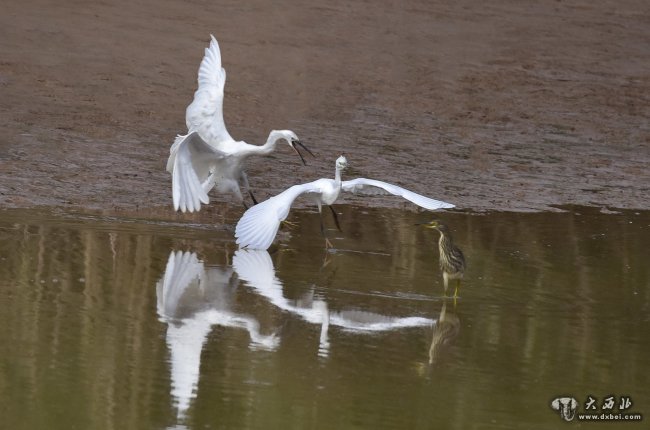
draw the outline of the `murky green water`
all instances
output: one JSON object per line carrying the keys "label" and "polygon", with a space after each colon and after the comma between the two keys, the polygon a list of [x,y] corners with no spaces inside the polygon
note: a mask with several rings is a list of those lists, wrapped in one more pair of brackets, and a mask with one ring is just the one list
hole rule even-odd
{"label": "murky green water", "polygon": [[[413,227],[424,215],[404,211],[363,209],[340,205],[342,233],[330,230],[337,252],[324,253],[316,213],[295,211],[290,218],[300,225],[281,235],[279,249],[274,253],[235,251],[229,228],[18,211],[0,212],[0,427],[13,429],[314,428],[470,428],[556,428],[565,424],[549,403],[560,395],[576,397],[582,411],[588,395],[596,398],[599,409],[606,396],[630,396],[633,410],[650,419],[650,346],[647,339],[650,320],[650,213],[605,214],[581,207],[566,213],[468,215],[444,214],[468,260],[468,271],[457,304],[442,299],[442,280],[437,264],[437,233]],[[573,422],[575,426],[591,429],[599,424]],[[236,222],[235,213],[225,221]]]}

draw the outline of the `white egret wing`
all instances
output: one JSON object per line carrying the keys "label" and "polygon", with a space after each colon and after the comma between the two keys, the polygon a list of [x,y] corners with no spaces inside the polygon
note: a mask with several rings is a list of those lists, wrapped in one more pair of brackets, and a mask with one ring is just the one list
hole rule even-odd
{"label": "white egret wing", "polygon": [[196,131],[184,136],[179,136],[172,147],[168,165],[168,170],[171,164],[172,170],[172,187],[174,208],[183,212],[199,211],[201,203],[208,204],[209,200],[207,193],[212,186],[211,174],[224,159],[228,155],[207,144]]}
{"label": "white egret wing", "polygon": [[348,192],[359,194],[383,194],[388,193],[402,197],[421,207],[431,210],[453,208],[455,205],[426,197],[403,188],[392,184],[376,180],[363,178],[354,179],[342,182],[342,190]]}
{"label": "white egret wing", "polygon": [[181,298],[192,285],[196,285],[200,287],[199,279],[203,276],[204,270],[204,265],[199,260],[195,252],[172,251],[169,256],[168,261],[163,278],[157,283],[157,303],[158,313],[161,317],[174,318]]}
{"label": "white egret wing", "polygon": [[271,258],[267,251],[263,250],[244,250],[240,249],[235,252],[232,261],[232,266],[240,279],[246,282],[254,289],[279,291],[282,295],[282,285],[275,275],[275,269]]}
{"label": "white egret wing", "polygon": [[295,199],[302,194],[307,193],[313,193],[320,194],[322,189],[318,186],[320,180],[309,183],[297,185],[291,187],[279,194],[253,206],[247,210],[237,224],[235,231],[236,243],[242,248],[265,250],[269,248],[275,238],[281,222],[287,218],[291,206]]}
{"label": "white egret wing", "polygon": [[224,88],[226,77],[226,73],[221,64],[221,54],[217,40],[211,35],[210,47],[205,49],[205,54],[198,72],[198,88],[194,95],[194,99],[186,110],[186,123],[189,131],[198,131],[205,140],[218,146],[221,141],[234,141],[227,131],[223,117],[223,108]]}

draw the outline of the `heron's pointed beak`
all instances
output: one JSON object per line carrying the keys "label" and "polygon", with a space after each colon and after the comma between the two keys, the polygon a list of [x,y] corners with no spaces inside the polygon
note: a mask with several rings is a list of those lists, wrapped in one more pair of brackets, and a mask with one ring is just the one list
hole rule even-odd
{"label": "heron's pointed beak", "polygon": [[303,144],[299,141],[298,140],[294,140],[292,141],[291,142],[291,146],[301,159],[303,165],[306,165],[306,162],[303,156],[300,152],[297,146],[301,147],[308,152],[311,156],[315,158],[315,155]]}
{"label": "heron's pointed beak", "polygon": [[430,228],[434,229],[438,226],[437,225],[436,223],[428,222],[425,222],[421,223],[417,223],[413,225],[418,226],[423,226],[426,228]]}

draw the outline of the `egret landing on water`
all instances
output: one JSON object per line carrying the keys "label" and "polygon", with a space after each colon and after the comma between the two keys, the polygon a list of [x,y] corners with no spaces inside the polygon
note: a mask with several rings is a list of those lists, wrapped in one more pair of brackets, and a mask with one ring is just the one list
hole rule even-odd
{"label": "egret landing on water", "polygon": [[[240,248],[245,248],[265,250],[271,245],[277,233],[281,222],[287,218],[292,204],[297,197],[304,194],[311,198],[318,206],[320,217],[321,233],[325,236],[322,215],[322,205],[329,205],[338,227],[338,222],[335,211],[330,207],[338,198],[342,191],[354,193],[370,192],[371,194],[388,193],[402,197],[421,207],[431,210],[454,207],[454,205],[423,196],[392,184],[371,179],[359,178],[347,181],[341,181],[341,171],[347,167],[347,159],[342,155],[336,161],[335,179],[322,178],[312,182],[293,186],[279,194],[247,210],[236,226],[235,235]],[[326,247],[332,247],[330,241],[325,237]]]}
{"label": "egret landing on water", "polygon": [[228,134],[223,117],[223,102],[226,74],[221,65],[221,56],[218,43],[212,35],[210,47],[205,49],[205,54],[198,72],[198,87],[191,104],[187,107],[186,114],[187,135],[177,137],[170,149],[170,154],[167,164],[167,169],[172,175],[173,202],[175,210],[187,211],[191,212],[200,210],[201,203],[205,204],[209,203],[208,192],[215,186],[220,193],[232,193],[244,202],[240,187],[240,183],[246,190],[255,204],[255,199],[249,187],[248,179],[244,167],[244,162],[249,156],[270,154],[275,148],[278,141],[285,139],[306,165],[298,146],[303,148],[313,156],[313,153],[302,144],[294,132],[289,130],[272,130],[264,145],[258,146],[235,140]]}
{"label": "egret landing on water", "polygon": [[461,250],[454,243],[450,232],[447,225],[438,220],[433,221],[416,225],[422,225],[427,228],[435,229],[440,232],[439,245],[439,253],[440,255],[439,262],[443,275],[445,296],[448,288],[448,283],[450,279],[456,280],[454,298],[457,298],[458,289],[466,267],[465,259]]}

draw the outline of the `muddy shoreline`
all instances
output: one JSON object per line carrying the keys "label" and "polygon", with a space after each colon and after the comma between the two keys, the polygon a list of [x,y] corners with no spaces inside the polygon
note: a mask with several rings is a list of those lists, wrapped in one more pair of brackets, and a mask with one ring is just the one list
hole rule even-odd
{"label": "muddy shoreline", "polygon": [[[289,1],[263,2],[146,1],[135,4],[126,1],[54,4],[39,0],[27,4],[11,0],[0,18],[0,205],[5,208],[60,207],[76,211],[91,210],[151,214],[156,217],[184,217],[172,213],[170,177],[164,169],[170,144],[176,134],[185,132],[184,111],[195,89],[196,71],[211,32],[220,40],[224,66],[228,73],[224,109],[229,132],[236,138],[261,145],[271,129],[292,128],[319,157],[304,168],[288,148],[249,163],[249,176],[259,198],[265,198],[293,184],[332,175],[334,159],[344,152],[352,165],[347,177],[363,176],[384,180],[457,204],[459,209],[477,211],[545,211],[569,204],[607,208],[650,209],[650,74],[650,9],[644,1],[548,3],[499,1],[488,4],[408,1],[371,7],[365,2],[334,2],[327,6],[303,5]],[[238,203],[229,197],[212,194],[214,207],[193,219],[221,212],[218,202]],[[363,205],[402,206],[400,200],[364,199]]]}

